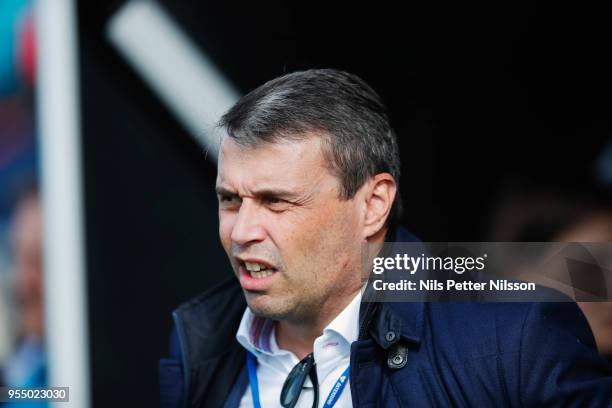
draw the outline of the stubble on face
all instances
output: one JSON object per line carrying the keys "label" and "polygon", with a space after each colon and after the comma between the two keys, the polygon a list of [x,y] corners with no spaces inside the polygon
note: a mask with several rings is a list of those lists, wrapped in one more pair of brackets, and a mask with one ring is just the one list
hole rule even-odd
{"label": "stubble on face", "polygon": [[[276,320],[306,321],[320,318],[325,312],[337,309],[336,304],[346,303],[345,297],[355,294],[360,288],[360,235],[359,210],[354,200],[341,200],[339,179],[331,173],[323,158],[320,139],[315,136],[300,141],[266,144],[256,148],[245,148],[226,138],[221,149],[217,184],[235,191],[240,198],[240,207],[227,211],[220,206],[220,237],[237,275],[240,267],[236,257],[251,256],[273,261],[278,270],[268,288],[255,291],[244,290],[247,302],[255,314]],[[294,192],[296,198],[284,203],[269,205],[257,195],[258,187],[269,186]],[[240,242],[232,238],[234,228],[239,228],[242,234]],[[240,211],[248,212],[249,220],[239,216]],[[243,221],[248,223],[253,235],[249,236]]]}

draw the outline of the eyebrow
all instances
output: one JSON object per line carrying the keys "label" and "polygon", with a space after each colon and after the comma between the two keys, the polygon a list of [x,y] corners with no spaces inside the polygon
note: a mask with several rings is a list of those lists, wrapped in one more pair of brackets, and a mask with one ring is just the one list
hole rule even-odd
{"label": "eyebrow", "polygon": [[[269,188],[257,189],[253,190],[253,195],[259,197],[273,197],[283,199],[295,199],[300,195],[295,192],[278,188]],[[218,195],[231,196],[239,196],[236,192],[229,189],[223,186],[216,186],[215,190]]]}
{"label": "eyebrow", "polygon": [[237,195],[235,192],[228,189],[222,186],[216,186],[215,189],[217,195],[231,196],[236,195]]}

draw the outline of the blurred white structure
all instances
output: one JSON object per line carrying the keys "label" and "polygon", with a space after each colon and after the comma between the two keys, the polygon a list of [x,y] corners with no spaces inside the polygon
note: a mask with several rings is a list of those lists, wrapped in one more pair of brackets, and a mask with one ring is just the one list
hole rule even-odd
{"label": "blurred white structure", "polygon": [[49,373],[49,386],[70,386],[70,401],[66,403],[55,403],[57,407],[87,408],[90,404],[89,386],[87,304],[86,300],[82,180],[78,90],[77,27],[76,23],[75,4],[74,0],[38,0],[35,4],[38,54],[37,59],[37,114],[40,143],[42,194],[44,221],[44,266],[46,339]]}
{"label": "blurred white structure", "polygon": [[216,160],[219,133],[215,126],[221,115],[239,99],[240,94],[216,67],[212,61],[200,50],[180,27],[156,2],[151,0],[143,1],[132,0],[128,2],[111,18],[107,27],[107,36],[111,42],[158,96],[190,134],[204,146],[212,159]]}

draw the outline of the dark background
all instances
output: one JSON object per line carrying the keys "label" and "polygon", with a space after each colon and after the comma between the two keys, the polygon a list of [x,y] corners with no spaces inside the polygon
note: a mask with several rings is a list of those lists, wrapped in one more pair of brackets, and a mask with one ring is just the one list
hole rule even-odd
{"label": "dark background", "polygon": [[[610,139],[611,80],[609,14],[584,2],[562,5],[556,2],[528,1],[497,2],[407,1],[402,5],[379,2],[344,6],[328,1],[248,3],[165,0],[161,2],[242,93],[286,72],[313,67],[333,67],[359,74],[385,98],[398,134],[403,162],[401,188],[405,209],[403,224],[425,241],[486,241],[491,220],[502,193],[512,186],[542,190],[558,187],[573,191],[594,190],[594,161]],[[109,17],[123,2],[80,2],[78,14],[86,209],[87,256],[94,406],[116,406],[133,401],[157,405],[157,359],[167,352],[172,309],[230,273],[217,238],[217,212],[214,190],[215,166],[154,95],[109,44],[103,33]]]}

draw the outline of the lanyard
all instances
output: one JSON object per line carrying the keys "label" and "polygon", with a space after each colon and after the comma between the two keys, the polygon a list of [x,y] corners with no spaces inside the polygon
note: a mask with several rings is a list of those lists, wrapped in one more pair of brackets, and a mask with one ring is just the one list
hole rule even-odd
{"label": "lanyard", "polygon": [[[257,376],[257,361],[255,356],[251,353],[247,351],[247,368],[249,381],[250,385],[254,408],[261,408]],[[332,407],[335,405],[343,391],[348,381],[350,366],[345,369],[332,388],[323,405],[325,407]]]}

